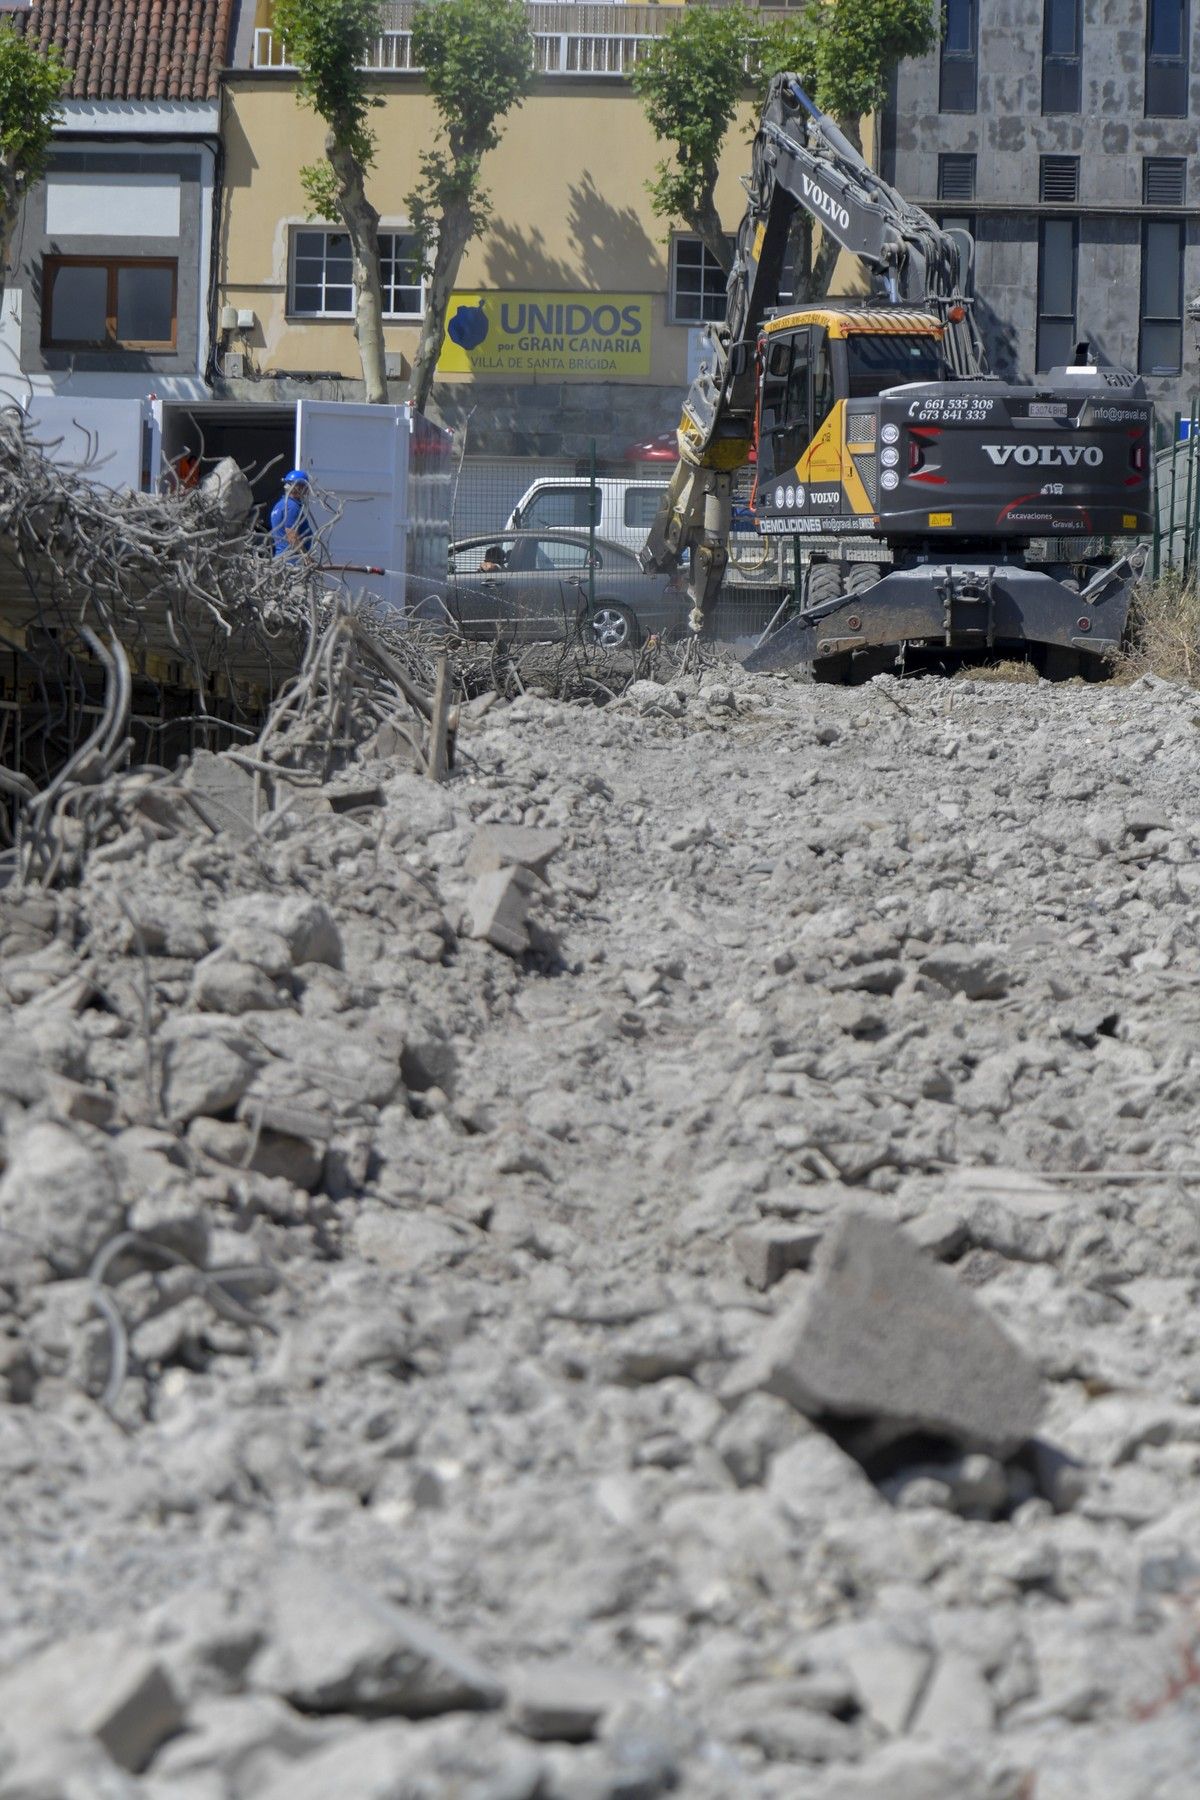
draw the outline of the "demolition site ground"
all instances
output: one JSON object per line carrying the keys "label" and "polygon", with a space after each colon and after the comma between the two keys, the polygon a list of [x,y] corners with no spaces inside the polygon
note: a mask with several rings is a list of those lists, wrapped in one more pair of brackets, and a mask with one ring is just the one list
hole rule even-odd
{"label": "demolition site ground", "polygon": [[68,884],[12,885],[0,897],[0,1247],[0,1800],[894,1800],[1193,1800],[1200,1763],[1200,1164],[1199,705],[1192,689],[1146,676],[1125,686],[883,678],[846,691],[745,672],[712,656],[704,673],[638,681],[602,707],[526,695],[464,702],[449,781],[424,780],[385,730],[325,786],[265,782],[250,759],[196,758],[193,806],[126,817]]}

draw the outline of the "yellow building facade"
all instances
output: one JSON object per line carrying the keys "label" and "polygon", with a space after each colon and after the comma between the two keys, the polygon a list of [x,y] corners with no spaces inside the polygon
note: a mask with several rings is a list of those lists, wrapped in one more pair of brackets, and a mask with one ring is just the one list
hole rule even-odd
{"label": "yellow building facade", "polygon": [[[681,397],[702,353],[703,319],[722,316],[724,277],[690,233],[669,230],[652,212],[646,184],[664,153],[623,75],[547,74],[505,123],[501,143],[484,161],[483,179],[493,201],[490,225],[465,253],[430,411],[452,425],[471,417],[472,448],[498,454],[580,455],[595,436],[603,455],[676,424]],[[344,235],[309,217],[299,169],[323,156],[324,126],[300,101],[294,72],[250,66],[228,72],[223,87],[224,186],[219,229],[217,315],[222,321],[223,392],[235,399],[352,398],[361,390]],[[419,73],[380,74],[373,85],[382,103],[371,115],[379,149],[367,190],[380,215],[391,396],[403,399],[419,335],[423,291],[413,258],[404,198],[419,182],[420,156],[433,142],[438,120]],[[747,99],[728,135],[716,197],[722,220],[732,234],[743,212],[754,107]],[[268,59],[270,38],[260,26],[250,61]]]}

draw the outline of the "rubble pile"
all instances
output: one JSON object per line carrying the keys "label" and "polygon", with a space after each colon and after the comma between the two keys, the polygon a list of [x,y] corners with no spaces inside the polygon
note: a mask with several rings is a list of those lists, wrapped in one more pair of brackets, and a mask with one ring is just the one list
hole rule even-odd
{"label": "rubble pile", "polygon": [[1200,1163],[1197,711],[1187,689],[878,681],[846,692],[726,667],[668,684],[642,679],[604,708],[489,697],[461,706],[452,779],[429,782],[379,734],[326,784],[260,780],[245,759],[198,757],[183,783],[200,801],[100,844],[75,883],[0,892],[0,1800],[781,1800],[1185,1800],[1200,1768]]}

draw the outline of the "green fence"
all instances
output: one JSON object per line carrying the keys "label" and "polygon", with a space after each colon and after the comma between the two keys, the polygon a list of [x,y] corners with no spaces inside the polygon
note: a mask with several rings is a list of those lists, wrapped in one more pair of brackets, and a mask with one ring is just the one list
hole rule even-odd
{"label": "green fence", "polygon": [[1200,554],[1200,394],[1192,399],[1190,412],[1175,412],[1168,440],[1164,427],[1155,459],[1155,523],[1151,567],[1154,579],[1167,570],[1177,571],[1185,578],[1194,574]]}

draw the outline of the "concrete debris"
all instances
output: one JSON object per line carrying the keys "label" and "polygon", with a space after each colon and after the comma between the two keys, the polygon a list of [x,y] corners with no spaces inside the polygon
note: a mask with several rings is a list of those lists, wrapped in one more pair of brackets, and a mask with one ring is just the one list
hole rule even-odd
{"label": "concrete debris", "polygon": [[605,1717],[618,1707],[643,1698],[644,1688],[628,1676],[575,1662],[563,1661],[523,1666],[509,1674],[511,1715],[515,1728],[534,1740],[559,1740],[572,1743],[583,1742],[595,1737]]}
{"label": "concrete debris", "polygon": [[24,1251],[44,1256],[59,1276],[82,1274],[103,1244],[123,1228],[125,1208],[112,1158],[103,1139],[89,1141],[67,1125],[48,1121],[31,1123],[10,1145],[8,1166],[0,1183],[0,1240],[9,1237],[19,1258]]}
{"label": "concrete debris", "polygon": [[852,1212],[836,1225],[820,1247],[809,1287],[775,1322],[761,1351],[761,1386],[809,1416],[882,1422],[892,1437],[923,1431],[1006,1456],[1032,1437],[1042,1410],[1041,1384],[1035,1366],[990,1317],[976,1299],[883,1220]]}
{"label": "concrete debris", "polygon": [[159,1658],[114,1633],[72,1636],[0,1675],[0,1713],[3,1735],[21,1755],[81,1737],[94,1740],[120,1768],[136,1773],[147,1767],[159,1746],[183,1727],[186,1715],[181,1700]]}
{"label": "concrete debris", "polygon": [[531,942],[527,920],[530,901],[544,884],[528,869],[520,865],[504,867],[477,877],[471,889],[468,901],[467,932],[471,937],[487,941],[494,947],[513,957],[521,957],[530,947]]}
{"label": "concrete debris", "polygon": [[292,736],[193,760],[181,779],[128,788],[117,825],[54,893],[12,883],[0,899],[0,1800],[595,1800],[678,1794],[690,1800],[1190,1800],[1196,1790],[1200,1428],[1197,986],[1196,697],[1174,686],[910,680],[843,689],[747,674],[702,645],[700,678],[649,645],[615,706],[482,696],[458,708],[456,768],[433,783],[371,717],[356,758]]}
{"label": "concrete debris", "polygon": [[396,1714],[417,1718],[439,1713],[498,1706],[504,1699],[503,1686],[480,1664],[423,1621],[316,1562],[296,1559],[281,1566],[271,1589],[271,1639],[250,1673],[255,1686],[281,1695],[300,1712],[311,1714],[353,1713],[365,1716]]}
{"label": "concrete debris", "polygon": [[475,835],[464,866],[466,874],[478,876],[515,866],[543,876],[550,861],[562,848],[563,841],[561,835],[553,831],[509,825],[494,825],[481,828]]}
{"label": "concrete debris", "polygon": [[[235,840],[246,841],[253,837],[256,823],[256,776],[227,756],[196,749],[183,776],[183,785],[195,796],[199,815],[208,821],[214,830],[228,835]],[[269,778],[259,781],[260,804],[265,807],[270,805]],[[265,786],[267,790],[266,799],[261,798]]]}

